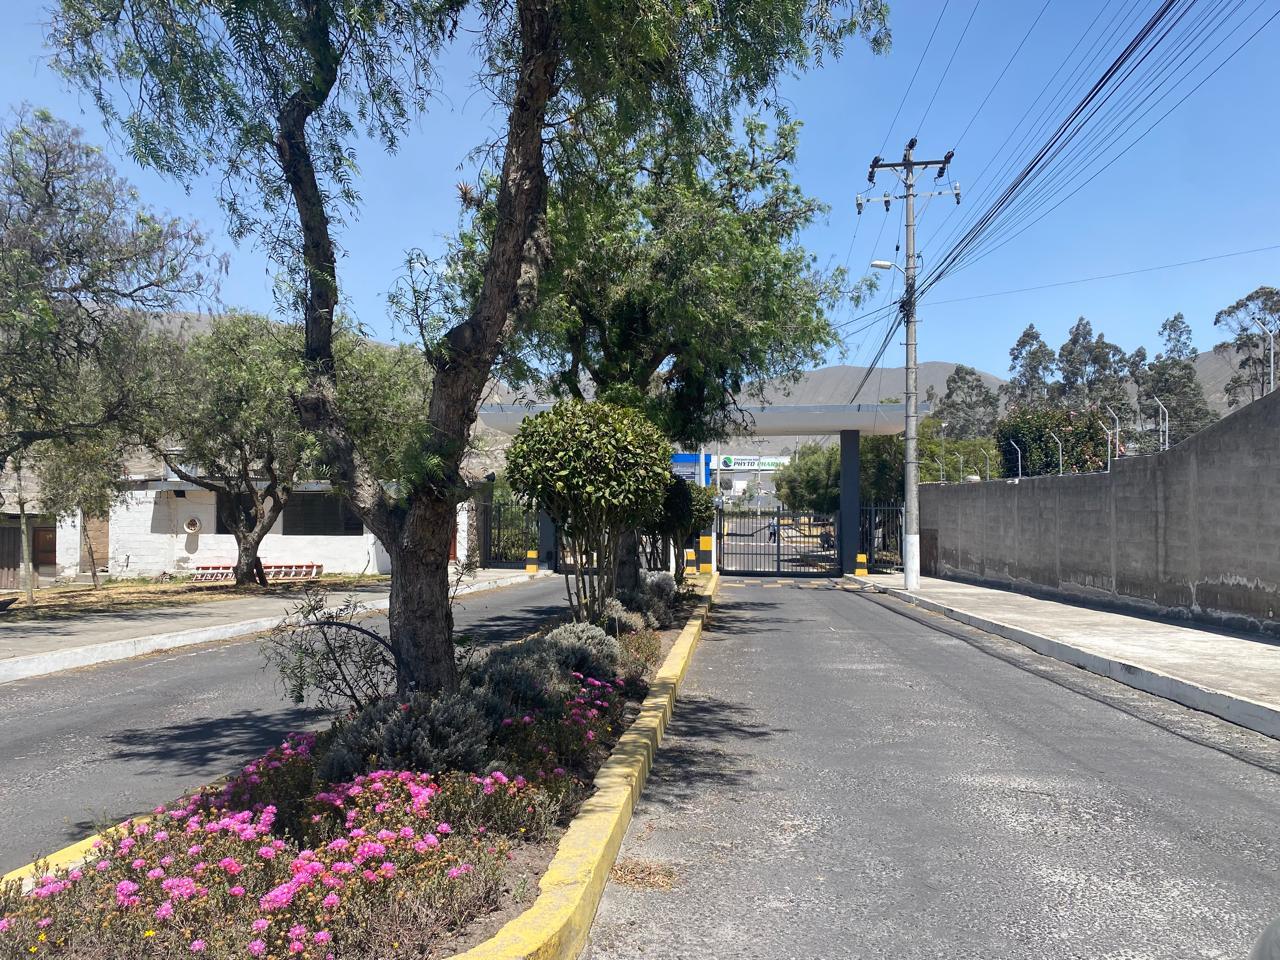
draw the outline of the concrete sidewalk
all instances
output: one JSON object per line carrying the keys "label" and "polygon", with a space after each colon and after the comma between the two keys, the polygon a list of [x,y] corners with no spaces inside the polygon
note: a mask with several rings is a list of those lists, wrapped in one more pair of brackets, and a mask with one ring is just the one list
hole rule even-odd
{"label": "concrete sidewalk", "polygon": [[[250,597],[104,613],[90,613],[71,619],[0,623],[0,684],[59,671],[268,630],[275,626],[299,600],[302,594],[286,596]],[[532,578],[523,572],[506,569],[479,570],[458,587],[457,596],[524,582]],[[381,586],[342,590],[331,595],[335,603],[355,594],[368,610],[386,610],[388,603],[388,588]]]}
{"label": "concrete sidewalk", "polygon": [[904,592],[900,574],[848,578],[936,613],[1021,643],[1037,652],[1276,738],[1280,738],[1280,645],[1192,626],[1185,626],[1037,598],[1004,590],[923,576],[918,591]]}

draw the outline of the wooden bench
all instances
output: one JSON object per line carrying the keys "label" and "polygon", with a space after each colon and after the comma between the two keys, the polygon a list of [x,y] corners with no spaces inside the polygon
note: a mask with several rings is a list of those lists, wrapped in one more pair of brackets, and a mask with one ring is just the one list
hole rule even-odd
{"label": "wooden bench", "polygon": [[[279,564],[263,562],[263,571],[268,580],[299,580],[315,578],[323,574],[323,565],[311,563],[293,564]],[[211,582],[232,579],[234,574],[234,567],[230,565],[201,565],[196,567],[191,582]]]}

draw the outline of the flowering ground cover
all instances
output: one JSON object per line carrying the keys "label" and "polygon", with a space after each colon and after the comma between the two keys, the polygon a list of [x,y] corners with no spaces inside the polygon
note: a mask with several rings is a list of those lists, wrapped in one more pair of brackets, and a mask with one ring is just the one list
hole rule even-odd
{"label": "flowering ground cover", "polygon": [[581,685],[554,715],[510,717],[511,745],[533,748],[522,773],[495,768],[481,774],[380,769],[310,792],[318,754],[315,734],[294,734],[219,789],[204,791],[171,808],[158,807],[149,818],[129,821],[97,842],[92,856],[77,868],[46,874],[26,893],[13,883],[0,893],[0,958],[52,956],[81,958],[206,957],[322,958],[431,956],[440,936],[495,908],[515,846],[544,839],[585,793],[581,772],[568,771],[545,744],[564,740],[569,729],[600,758],[619,730],[624,701],[621,681],[581,677]]}
{"label": "flowering ground cover", "polygon": [[42,874],[28,890],[16,882],[0,887],[0,960],[49,956],[77,960],[187,957],[322,960],[442,957],[483,932],[488,919],[510,914],[528,893],[527,873],[572,816],[646,690],[645,678],[669,643],[637,616],[629,630],[616,615],[613,637],[597,626],[571,624],[488,653],[453,695],[353,703],[328,731],[293,734],[225,782],[104,832],[84,864]]}

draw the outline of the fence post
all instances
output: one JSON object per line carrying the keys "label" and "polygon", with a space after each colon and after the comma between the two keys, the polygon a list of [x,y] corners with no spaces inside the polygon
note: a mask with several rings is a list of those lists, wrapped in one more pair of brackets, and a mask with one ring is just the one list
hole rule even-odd
{"label": "fence post", "polygon": [[781,545],[782,541],[781,522],[781,517],[782,513],[781,506],[775,506],[775,572],[782,573],[781,560]]}

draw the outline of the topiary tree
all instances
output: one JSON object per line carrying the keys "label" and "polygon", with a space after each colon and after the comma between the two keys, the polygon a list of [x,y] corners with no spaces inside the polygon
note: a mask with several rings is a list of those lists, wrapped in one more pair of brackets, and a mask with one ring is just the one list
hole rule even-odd
{"label": "topiary tree", "polygon": [[535,503],[555,521],[573,573],[566,571],[566,586],[574,618],[592,623],[601,617],[605,601],[615,594],[619,540],[625,532],[643,525],[659,510],[670,479],[671,445],[657,428],[636,411],[602,402],[563,401],[548,411],[525,420],[508,451],[508,481],[515,495],[528,506]]}

